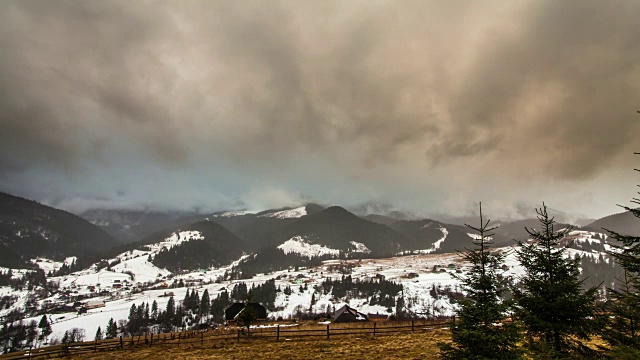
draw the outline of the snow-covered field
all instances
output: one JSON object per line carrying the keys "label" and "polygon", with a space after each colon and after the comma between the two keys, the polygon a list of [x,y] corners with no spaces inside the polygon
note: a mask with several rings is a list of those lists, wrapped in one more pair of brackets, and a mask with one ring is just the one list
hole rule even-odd
{"label": "snow-covered field", "polygon": [[[317,267],[295,271],[291,269],[265,274],[259,274],[249,279],[240,280],[250,287],[274,279],[277,288],[291,287],[293,291],[289,296],[278,292],[275,305],[279,310],[268,314],[273,318],[294,316],[299,310],[308,311],[313,297],[316,302],[311,309],[315,312],[324,312],[330,307],[336,310],[346,303],[344,299],[336,299],[330,294],[315,291],[314,287],[327,278],[339,279],[347,272],[355,279],[383,278],[403,284],[403,296],[409,312],[419,315],[450,315],[454,308],[444,296],[432,297],[431,288],[449,288],[454,291],[459,290],[460,283],[451,274],[456,272],[463,273],[466,266],[457,254],[422,254],[379,259],[327,260]],[[109,319],[126,319],[132,304],[157,302],[160,309],[164,309],[169,298],[164,296],[166,291],[172,291],[177,302],[182,300],[187,292],[187,287],[169,289],[162,287],[164,281],[168,284],[181,280],[192,289],[196,289],[201,293],[207,289],[212,299],[223,291],[230,291],[238,281],[221,280],[226,272],[249,254],[228,266],[181,274],[172,274],[168,270],[159,268],[148,261],[149,255],[181,242],[200,237],[198,232],[181,232],[172,235],[164,241],[147,247],[148,250],[135,250],[120,254],[112,260],[120,260],[120,264],[98,270],[95,265],[88,269],[63,276],[49,279],[60,283],[60,288],[72,289],[79,294],[92,294],[90,287],[94,287],[98,290],[108,290],[109,295],[98,297],[91,300],[105,300],[105,307],[90,310],[80,316],[75,312],[50,315],[53,325],[53,336],[62,337],[65,331],[75,327],[84,328],[88,338],[92,338],[99,325],[104,330]],[[281,246],[282,251],[314,256],[333,250],[316,244],[308,244],[303,238],[293,238]],[[369,305],[369,298],[349,298],[348,304],[364,313],[390,314],[396,310],[378,305]],[[577,244],[599,245],[611,248],[600,234],[574,230],[571,234]],[[513,247],[506,247],[497,250],[506,252],[506,274],[516,278],[524,274],[517,261]],[[130,290],[114,289],[114,284],[126,282],[133,289],[137,283],[151,282],[161,280],[156,289],[134,294]],[[15,295],[19,300],[9,309],[0,310],[0,316],[17,307],[24,307],[29,291],[13,291],[8,287],[0,287],[0,295]],[[609,257],[595,250],[570,249],[569,256],[577,254],[610,262]],[[351,244],[361,252],[366,252],[362,244]],[[58,301],[57,295],[40,301]],[[24,271],[14,270],[14,276],[22,276]],[[44,259],[40,264],[54,264]],[[306,283],[308,289],[300,291]],[[443,229],[443,239],[447,235]]]}

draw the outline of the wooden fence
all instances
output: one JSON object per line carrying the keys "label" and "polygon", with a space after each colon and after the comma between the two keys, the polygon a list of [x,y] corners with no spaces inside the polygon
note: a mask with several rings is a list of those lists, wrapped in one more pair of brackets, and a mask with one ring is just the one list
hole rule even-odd
{"label": "wooden fence", "polygon": [[19,359],[43,359],[79,355],[97,352],[113,351],[143,347],[165,346],[186,347],[199,347],[212,346],[223,341],[242,341],[265,340],[278,341],[298,339],[321,340],[329,340],[333,338],[358,335],[365,336],[380,336],[397,333],[409,333],[423,331],[431,331],[449,326],[452,322],[432,322],[421,320],[401,323],[386,322],[381,324],[376,322],[329,324],[324,325],[284,326],[278,325],[271,327],[255,328],[248,332],[243,328],[230,328],[205,331],[190,331],[162,334],[141,335],[111,339],[63,344],[0,355],[0,360]]}

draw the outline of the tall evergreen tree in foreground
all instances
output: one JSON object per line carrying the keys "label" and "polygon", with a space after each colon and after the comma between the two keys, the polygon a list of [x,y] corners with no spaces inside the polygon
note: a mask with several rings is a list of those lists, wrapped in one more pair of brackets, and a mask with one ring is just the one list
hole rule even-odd
{"label": "tall evergreen tree in foreground", "polygon": [[480,227],[465,225],[471,229],[477,232],[478,236],[473,240],[474,249],[463,252],[462,257],[465,261],[471,264],[471,268],[463,275],[454,275],[462,283],[462,288],[466,294],[465,298],[459,302],[456,314],[459,320],[451,329],[453,342],[440,345],[442,359],[517,359],[522,354],[516,345],[520,337],[516,323],[503,321],[509,316],[509,303],[503,300],[503,296],[508,288],[506,280],[499,272],[504,261],[504,254],[490,251],[492,232],[497,227],[489,225],[490,220],[484,221],[480,203]]}
{"label": "tall evergreen tree in foreground", "polygon": [[565,356],[572,352],[585,354],[591,351],[584,345],[581,340],[587,340],[597,329],[595,305],[597,294],[597,288],[583,289],[583,282],[580,278],[580,258],[567,257],[567,250],[570,244],[561,244],[571,230],[571,227],[558,231],[554,231],[554,219],[549,217],[546,206],[543,202],[543,207],[536,210],[540,224],[540,230],[526,229],[531,238],[530,242],[520,242],[516,255],[525,272],[514,292],[517,319],[521,320],[529,336],[531,348],[537,358],[549,357],[556,358]]}
{"label": "tall evergreen tree in foreground", "polygon": [[[610,238],[615,239],[617,243],[609,241],[615,250],[608,252],[624,268],[624,277],[619,279],[620,289],[608,289],[611,298],[607,305],[609,310],[612,314],[611,322],[602,336],[611,346],[616,357],[624,358],[623,354],[629,358],[640,358],[640,237],[636,236],[623,235],[610,229],[605,229],[609,234]],[[640,209],[622,206],[625,210],[630,212],[640,220]],[[634,197],[631,202],[640,206],[640,199]]]}

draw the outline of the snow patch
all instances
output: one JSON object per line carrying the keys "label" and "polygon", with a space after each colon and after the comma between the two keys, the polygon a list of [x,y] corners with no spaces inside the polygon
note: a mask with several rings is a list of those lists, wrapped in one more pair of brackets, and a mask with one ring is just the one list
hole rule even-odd
{"label": "snow patch", "polygon": [[[398,253],[398,255],[417,254],[429,254],[434,252],[438,250],[446,239],[448,235],[448,230],[440,225],[439,230],[441,231],[443,236],[441,238],[434,242],[432,246],[428,249],[419,250],[411,251],[411,250]],[[421,228],[423,228],[428,225],[426,225]],[[428,224],[429,225],[432,223]]]}
{"label": "snow patch", "polygon": [[246,215],[255,214],[255,212],[250,211],[246,211],[242,210],[244,211],[232,211],[224,212],[220,214],[213,215],[213,217],[229,217],[242,216]]}
{"label": "snow patch", "polygon": [[174,246],[179,245],[180,243],[192,240],[201,240],[205,237],[198,231],[181,231],[179,232],[175,232],[170,236],[166,238],[163,242],[147,245],[148,249],[153,252],[158,252],[164,248],[170,249]]}
{"label": "snow patch", "polygon": [[365,253],[371,253],[371,250],[367,248],[365,244],[359,242],[351,241],[350,244],[355,248],[354,252]]}
{"label": "snow patch", "polygon": [[295,236],[276,247],[283,251],[286,255],[293,253],[309,258],[317,257],[325,255],[333,255],[337,256],[341,252],[338,250],[329,248],[325,246],[318,244],[313,244],[309,243],[306,239],[300,236]]}
{"label": "snow patch", "polygon": [[284,210],[266,214],[260,215],[260,217],[265,217],[283,219],[300,218],[307,215],[306,209],[307,208],[303,206],[294,209]]}

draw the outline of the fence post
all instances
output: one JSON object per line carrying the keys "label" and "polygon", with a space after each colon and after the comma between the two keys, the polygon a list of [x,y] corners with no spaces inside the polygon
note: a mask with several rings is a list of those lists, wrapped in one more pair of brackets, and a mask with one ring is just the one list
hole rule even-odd
{"label": "fence post", "polygon": [[204,334],[205,333],[201,332],[201,346],[203,346],[204,342]]}
{"label": "fence post", "polygon": [[280,337],[280,324],[278,324],[277,327],[277,336],[276,341],[279,341]]}
{"label": "fence post", "polygon": [[94,346],[94,352],[97,352],[97,345],[98,341],[96,340],[95,339]]}
{"label": "fence post", "polygon": [[120,339],[120,347],[122,350],[123,346],[123,337],[121,334]]}
{"label": "fence post", "polygon": [[151,348],[153,341],[153,332],[151,332],[149,345]]}
{"label": "fence post", "polygon": [[414,320],[412,320],[411,323],[411,331],[414,332]]}
{"label": "fence post", "polygon": [[237,334],[237,342],[241,341],[240,340],[240,329],[238,329]]}
{"label": "fence post", "polygon": [[330,324],[327,324],[327,330],[326,328],[327,336],[327,340],[331,339],[330,338]]}
{"label": "fence post", "polygon": [[452,317],[452,324],[455,325],[456,321],[456,317],[454,314]]}
{"label": "fence post", "polygon": [[179,334],[178,339],[178,349],[180,346],[181,334]]}
{"label": "fence post", "polygon": [[374,320],[373,327],[373,335],[375,338],[376,334],[376,323]]}
{"label": "fence post", "polygon": [[30,344],[29,348],[28,359],[32,358],[31,357],[31,353],[33,344]]}

